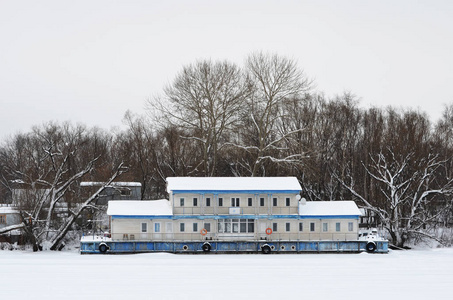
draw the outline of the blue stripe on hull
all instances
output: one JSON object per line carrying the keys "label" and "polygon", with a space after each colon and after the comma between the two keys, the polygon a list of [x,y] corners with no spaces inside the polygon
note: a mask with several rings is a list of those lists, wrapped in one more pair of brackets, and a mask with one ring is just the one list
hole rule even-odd
{"label": "blue stripe on hull", "polygon": [[[114,242],[105,242],[109,247],[108,253],[112,254],[131,253],[157,252],[180,253],[203,253],[202,247],[204,243],[209,242],[211,249],[210,253],[261,253],[261,247],[264,245],[271,247],[271,253],[357,253],[366,251],[366,241],[193,241],[187,242],[179,241],[175,242],[161,241],[116,241]],[[94,242],[82,241],[80,249],[81,254],[97,254],[101,253],[99,250],[99,241]],[[377,248],[373,253],[388,253],[388,241],[375,241]]]}

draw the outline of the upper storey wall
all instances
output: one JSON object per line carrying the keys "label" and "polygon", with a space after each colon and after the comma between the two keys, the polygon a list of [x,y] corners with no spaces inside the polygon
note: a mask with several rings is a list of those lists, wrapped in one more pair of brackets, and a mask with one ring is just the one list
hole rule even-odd
{"label": "upper storey wall", "polygon": [[170,200],[172,204],[174,215],[287,215],[298,214],[298,194],[280,193],[267,194],[241,193],[177,193],[175,194],[170,194]]}

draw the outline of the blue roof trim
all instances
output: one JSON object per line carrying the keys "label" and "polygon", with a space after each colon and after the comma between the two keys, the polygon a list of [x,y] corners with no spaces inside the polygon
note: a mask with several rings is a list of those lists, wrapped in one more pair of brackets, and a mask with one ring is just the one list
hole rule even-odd
{"label": "blue roof trim", "polygon": [[318,215],[306,215],[308,216],[303,215],[299,217],[301,218],[299,219],[359,219],[360,215],[330,215],[326,216]]}
{"label": "blue roof trim", "polygon": [[291,194],[299,194],[301,190],[172,190],[171,192],[174,194],[192,193],[195,194],[274,194],[278,193]]}
{"label": "blue roof trim", "polygon": [[111,215],[112,219],[172,219],[176,220],[181,219],[196,219],[200,220],[209,219],[267,219],[271,220],[274,219],[357,219],[360,217],[358,215],[354,215],[326,216],[311,216],[289,215],[202,215],[174,215],[176,216],[168,215],[145,215],[141,216],[119,215]]}

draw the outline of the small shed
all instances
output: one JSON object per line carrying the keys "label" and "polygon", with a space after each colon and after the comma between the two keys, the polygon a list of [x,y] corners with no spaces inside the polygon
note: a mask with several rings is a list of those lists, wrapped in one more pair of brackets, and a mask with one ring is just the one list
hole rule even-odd
{"label": "small shed", "polygon": [[[142,186],[140,182],[112,182],[107,186],[101,194],[96,204],[107,205],[108,201],[115,200],[135,200],[141,198],[141,188]],[[89,196],[95,192],[106,183],[104,182],[81,182],[80,186],[82,190],[82,196]]]}
{"label": "small shed", "polygon": [[[21,223],[21,219],[19,211],[13,206],[8,205],[0,204],[0,233],[2,230],[12,226],[17,225]],[[19,242],[22,235],[21,229],[13,229],[15,230],[10,230],[4,233],[5,234],[0,234],[0,242],[7,242],[12,243]]]}

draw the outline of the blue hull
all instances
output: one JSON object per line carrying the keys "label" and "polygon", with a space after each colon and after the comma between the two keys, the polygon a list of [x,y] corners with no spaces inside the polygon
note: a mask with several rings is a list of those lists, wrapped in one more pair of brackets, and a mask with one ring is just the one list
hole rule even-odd
{"label": "blue hull", "polygon": [[[180,253],[217,253],[221,254],[236,253],[261,253],[263,246],[268,245],[271,249],[271,253],[355,253],[366,252],[367,241],[273,241],[195,241],[185,242],[177,241],[173,242],[157,241],[152,242],[140,241],[111,241],[107,242],[97,241],[82,241],[80,247],[81,254],[99,254],[104,253],[99,250],[99,245],[102,243],[107,245],[108,249],[105,253],[115,254],[128,253],[148,253],[157,252]],[[388,241],[375,241],[376,248],[372,253],[388,253]],[[203,244],[209,243],[210,247],[210,251],[203,251]]]}

